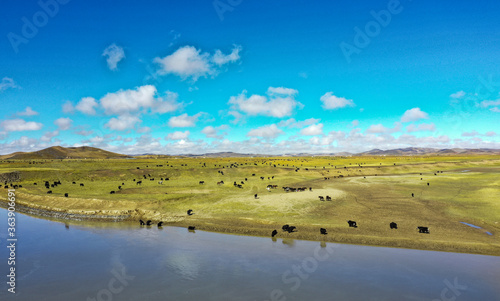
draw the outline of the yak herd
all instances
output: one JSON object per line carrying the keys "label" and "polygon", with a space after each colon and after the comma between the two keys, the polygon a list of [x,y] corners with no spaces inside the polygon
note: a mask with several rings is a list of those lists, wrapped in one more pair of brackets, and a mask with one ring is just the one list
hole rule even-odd
{"label": "yak herd", "polygon": [[[285,186],[281,188],[286,192],[291,192],[312,191],[312,187],[293,187]],[[51,182],[47,181],[44,181],[45,188],[48,189],[47,194],[52,194],[52,190],[49,188],[54,188],[62,184],[60,180]],[[286,224],[281,227],[284,232],[292,233],[297,232],[297,227]],[[141,185],[143,180],[148,179],[151,181],[155,180],[149,173],[146,177],[145,173],[142,180],[133,179],[136,185]],[[421,233],[429,234],[429,227],[419,226],[417,228],[420,234]],[[144,221],[139,219],[140,226],[152,226],[153,222],[150,220]],[[234,181],[233,186],[240,188],[248,181],[248,178],[244,178],[245,181],[240,181],[240,183]],[[356,228],[358,227],[356,221],[348,220],[347,222],[349,227]],[[331,197],[327,195],[326,197],[322,196],[318,196],[320,201],[332,201]],[[109,192],[111,194],[116,194],[117,191],[121,191],[125,183],[123,183],[116,189]],[[266,188],[268,191],[278,188],[278,185],[269,184]],[[398,229],[398,226],[394,221],[389,224],[390,229]],[[328,233],[324,227],[319,229],[321,235],[327,235]],[[10,187],[15,189],[18,188],[22,188],[22,185],[12,184],[11,182]],[[157,183],[161,185],[170,178],[162,178]],[[278,232],[275,228],[271,233],[272,238],[279,234]],[[237,168],[240,164],[234,163],[227,167],[231,168]],[[190,216],[194,214],[193,209],[187,210],[187,215]],[[159,221],[157,225],[160,229],[163,225],[163,222]],[[195,230],[195,226],[189,226],[188,230],[193,231]],[[205,184],[205,180],[200,180],[199,182],[200,186]],[[216,185],[223,185],[225,181],[218,181]],[[275,176],[270,176],[266,179],[271,180],[275,178]],[[220,175],[224,175],[223,171],[219,170],[217,171]],[[79,183],[79,187],[85,187],[84,183]],[[8,182],[5,182],[5,188],[9,188]],[[64,193],[64,197],[69,197],[69,193]],[[254,194],[254,198],[258,200],[258,194]],[[260,180],[265,180],[266,177],[260,176]],[[438,173],[442,173],[444,171],[438,171],[433,174],[436,175]],[[294,166],[296,171],[300,170],[300,168]],[[324,180],[329,180],[331,177],[325,177]],[[206,167],[206,163],[203,163],[202,167]],[[431,186],[429,182],[426,182],[427,186]],[[155,165],[158,167],[162,167],[164,165]],[[187,164],[181,164],[181,166],[187,166]],[[412,192],[411,197],[416,196]],[[344,176],[338,175],[339,179]],[[71,184],[77,185],[76,181]],[[219,165],[219,167],[226,168],[223,166]],[[277,167],[274,163],[272,166]],[[252,176],[256,176],[256,174],[252,174]],[[37,185],[37,183],[33,183],[33,185]],[[359,167],[363,168],[360,164]]]}

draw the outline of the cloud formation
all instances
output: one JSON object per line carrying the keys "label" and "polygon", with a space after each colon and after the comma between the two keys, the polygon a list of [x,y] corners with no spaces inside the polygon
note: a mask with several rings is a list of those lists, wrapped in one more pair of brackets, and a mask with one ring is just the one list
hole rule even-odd
{"label": "cloud formation", "polygon": [[274,124],[266,126],[264,126],[250,130],[247,134],[247,136],[252,137],[258,137],[270,139],[271,138],[275,138],[285,133]]}
{"label": "cloud formation", "polygon": [[117,64],[122,60],[125,58],[125,53],[122,47],[118,46],[114,43],[110,45],[103,51],[102,56],[106,56],[106,61],[110,70],[117,70]]}
{"label": "cloud formation", "polygon": [[233,63],[241,59],[239,54],[242,49],[240,45],[235,45],[229,54],[223,54],[221,50],[216,50],[213,55],[207,52],[203,52],[199,49],[193,46],[187,46],[181,47],[171,54],[162,58],[158,57],[154,58],[154,63],[158,64],[160,68],[157,73],[161,75],[172,74],[179,76],[182,80],[191,79],[194,83],[201,77],[215,76],[219,72],[221,67],[229,63]]}
{"label": "cloud formation", "polygon": [[417,121],[421,119],[427,119],[429,118],[427,113],[422,111],[421,110],[421,109],[417,107],[418,108],[413,108],[409,110],[405,111],[405,112],[401,118],[401,122],[408,122]]}
{"label": "cloud formation", "polygon": [[33,110],[32,109],[32,108],[28,106],[23,112],[18,112],[17,115],[20,116],[32,116],[39,115],[39,113]]}
{"label": "cloud formation", "polygon": [[57,125],[59,130],[66,130],[70,129],[72,122],[73,121],[69,118],[60,118],[56,120],[55,119],[54,124]]}
{"label": "cloud formation", "polygon": [[22,119],[11,119],[13,120],[8,120],[2,121],[0,125],[6,132],[27,131],[36,131],[41,129],[43,125],[41,123],[30,121],[28,122]]}
{"label": "cloud formation", "polygon": [[338,97],[334,95],[333,96],[333,92],[328,92],[319,98],[323,104],[322,103],[322,107],[327,110],[333,110],[342,108],[347,107],[354,107],[355,105],[353,100],[344,98],[345,97]]}
{"label": "cloud formation", "polygon": [[265,116],[281,118],[292,115],[296,107],[303,106],[295,100],[295,96],[298,92],[297,90],[283,87],[269,87],[267,91],[267,96],[254,94],[249,97],[247,95],[247,91],[245,90],[240,94],[236,96],[231,96],[228,103],[231,105],[231,109],[244,113],[250,116]]}
{"label": "cloud formation", "polygon": [[17,84],[15,83],[13,79],[8,77],[3,77],[0,83],[0,92],[2,92],[8,89],[18,88]]}

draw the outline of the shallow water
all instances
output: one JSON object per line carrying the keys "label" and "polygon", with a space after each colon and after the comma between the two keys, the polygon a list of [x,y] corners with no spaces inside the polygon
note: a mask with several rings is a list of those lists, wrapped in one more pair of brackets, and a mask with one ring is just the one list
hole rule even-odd
{"label": "shallow water", "polygon": [[[464,224],[473,228],[479,229],[483,229],[483,228],[469,223],[463,222],[459,222],[463,224]],[[491,236],[494,235],[490,232],[485,231],[486,234]]]}
{"label": "shallow water", "polygon": [[[199,231],[192,233],[183,228],[172,227],[156,228],[142,228],[135,224],[71,224],[66,228],[65,223],[17,215],[18,248],[17,253],[17,291],[15,295],[8,293],[4,275],[0,285],[0,300],[253,300],[456,300],[500,300],[500,257],[440,252],[348,245],[295,240],[287,240],[222,234]],[[6,223],[6,210],[0,208],[0,236],[2,245],[0,249],[0,275],[7,274]]]}

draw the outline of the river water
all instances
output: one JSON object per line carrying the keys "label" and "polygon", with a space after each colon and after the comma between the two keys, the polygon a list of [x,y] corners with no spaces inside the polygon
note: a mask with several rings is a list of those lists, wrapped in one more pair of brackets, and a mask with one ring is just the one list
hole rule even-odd
{"label": "river water", "polygon": [[16,295],[7,291],[8,272],[7,225],[7,211],[0,208],[0,274],[3,278],[0,285],[0,300],[65,300],[305,300],[458,300],[500,300],[500,257],[441,252],[375,247],[293,240],[287,240],[223,234],[200,231],[190,232],[186,229],[175,227],[141,227],[135,223],[83,223],[46,220],[17,214],[16,277]]}

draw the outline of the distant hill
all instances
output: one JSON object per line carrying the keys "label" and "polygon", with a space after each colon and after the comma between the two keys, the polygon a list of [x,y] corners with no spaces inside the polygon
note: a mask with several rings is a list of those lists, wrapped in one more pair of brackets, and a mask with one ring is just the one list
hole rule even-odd
{"label": "distant hill", "polygon": [[129,156],[121,154],[111,152],[107,151],[97,148],[84,146],[82,147],[69,147],[67,148],[59,146],[55,146],[33,152],[18,152],[7,155],[0,156],[0,159],[19,159],[23,160],[32,159],[100,159],[125,158],[129,158]]}
{"label": "distant hill", "polygon": [[180,155],[154,154],[126,155],[111,152],[97,148],[85,146],[81,147],[68,147],[54,146],[39,151],[31,152],[18,152],[6,155],[0,155],[0,160],[13,159],[19,159],[23,160],[34,159],[102,159],[129,158],[160,158],[167,159],[173,157],[191,157],[198,158],[202,157],[211,158],[264,157],[273,157],[284,156],[289,157],[312,156],[408,156],[431,155],[466,155],[495,154],[500,155],[500,149],[488,149],[484,148],[474,149],[462,149],[458,148],[448,149],[422,148],[412,147],[386,150],[376,149],[359,153],[351,153],[347,152],[314,154],[306,153],[290,153],[279,155],[253,154],[229,152],[223,152],[199,154],[184,154]]}
{"label": "distant hill", "polygon": [[398,156],[421,155],[447,155],[470,154],[500,154],[500,150],[496,149],[487,149],[483,148],[477,149],[459,149],[461,148],[447,149],[424,148],[408,147],[410,148],[405,148],[385,150],[375,149],[368,151],[356,154],[356,155],[360,156],[367,155],[378,156],[382,155],[389,156]]}

